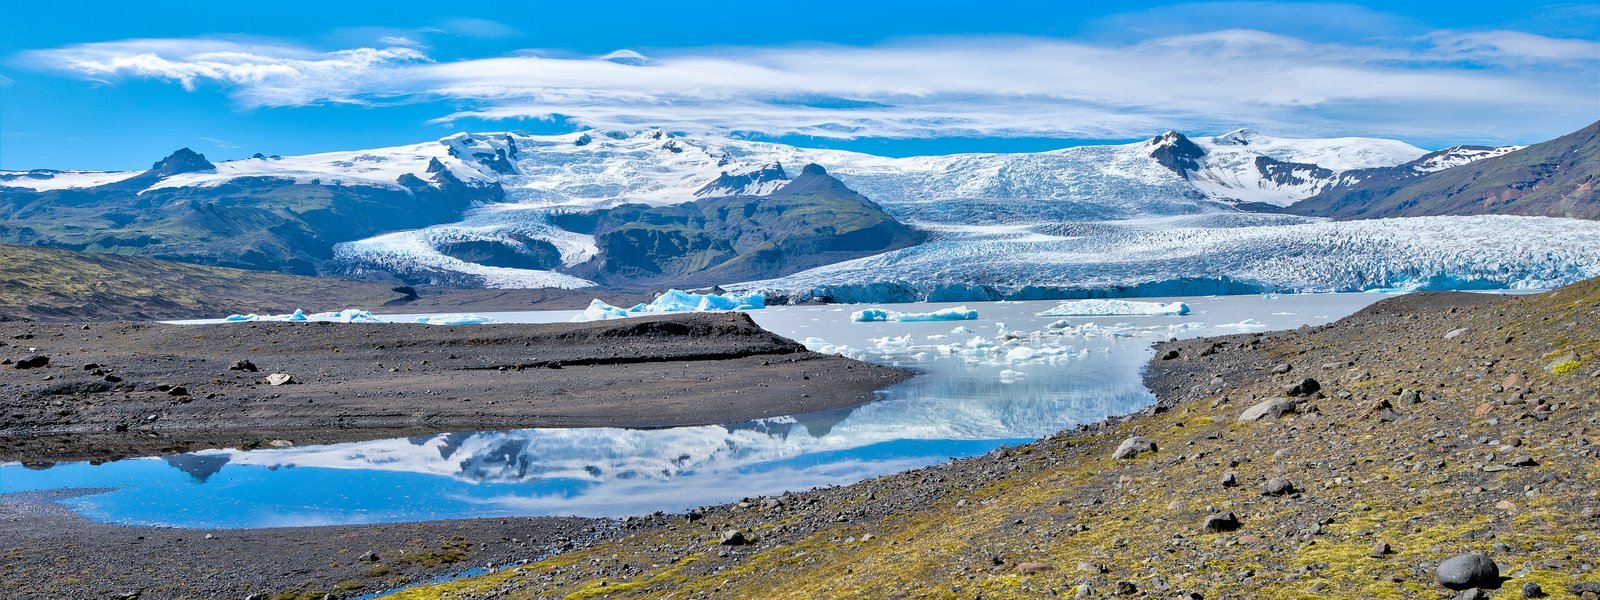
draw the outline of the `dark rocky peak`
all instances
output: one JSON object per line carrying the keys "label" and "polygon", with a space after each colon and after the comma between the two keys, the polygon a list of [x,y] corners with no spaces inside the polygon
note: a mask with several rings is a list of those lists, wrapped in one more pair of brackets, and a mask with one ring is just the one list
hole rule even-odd
{"label": "dark rocky peak", "polygon": [[722,171],[720,176],[699,189],[693,194],[697,197],[713,197],[746,194],[752,189],[768,182],[785,181],[789,179],[781,164],[776,162],[747,172],[731,174],[727,171]]}
{"label": "dark rocky peak", "polygon": [[1205,156],[1204,150],[1182,134],[1175,131],[1168,131],[1152,139],[1148,142],[1152,147],[1150,156],[1163,166],[1186,179],[1189,173],[1200,169],[1199,160]]}
{"label": "dark rocky peak", "polygon": [[1332,170],[1313,164],[1283,161],[1264,156],[1256,156],[1255,165],[1264,180],[1282,186],[1297,186],[1313,181],[1330,181],[1336,174]]}
{"label": "dark rocky peak", "polygon": [[801,195],[858,196],[859,194],[831,175],[820,165],[812,163],[806,165],[798,176],[788,183],[774,192],[772,196],[789,195]]}
{"label": "dark rocky peak", "polygon": [[167,177],[183,173],[215,171],[215,166],[202,155],[186,147],[178,150],[160,161],[156,162],[147,173],[159,177]]}
{"label": "dark rocky peak", "polygon": [[256,159],[265,160],[266,156],[261,153],[257,152],[259,153],[254,153],[251,157],[252,159]]}

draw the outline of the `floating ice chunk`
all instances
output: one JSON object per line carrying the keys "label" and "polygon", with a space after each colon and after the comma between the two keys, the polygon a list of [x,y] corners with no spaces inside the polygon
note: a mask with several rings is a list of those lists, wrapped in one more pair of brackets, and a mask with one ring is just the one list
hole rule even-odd
{"label": "floating ice chunk", "polygon": [[1254,319],[1246,319],[1236,323],[1221,324],[1214,326],[1218,328],[1242,329],[1249,328],[1262,328],[1267,326],[1266,324]]}
{"label": "floating ice chunk", "polygon": [[1088,299],[1063,302],[1054,308],[1038,313],[1038,316],[1094,316],[1117,315],[1187,315],[1190,310],[1187,304],[1181,302],[1167,303],[1105,299]]}
{"label": "floating ice chunk", "polygon": [[852,313],[851,320],[858,322],[876,322],[881,321],[914,322],[971,320],[978,320],[978,312],[963,306],[922,313],[903,312],[884,309],[868,309]]}
{"label": "floating ice chunk", "polygon": [[1011,383],[1023,378],[1026,377],[1026,373],[1008,369],[1000,371],[1000,379],[1002,383]]}
{"label": "floating ice chunk", "polygon": [[280,315],[235,314],[224,318],[223,322],[308,322],[375,323],[384,322],[368,311],[351,308],[340,311],[317,313],[309,315],[305,314],[302,309],[296,309],[293,313]]}
{"label": "floating ice chunk", "polygon": [[574,322],[601,320],[670,313],[726,311],[761,309],[765,307],[764,295],[756,294],[696,294],[674,289],[666,291],[648,304],[638,304],[626,309],[614,306],[598,299],[593,300],[583,312],[573,318]]}
{"label": "floating ice chunk", "polygon": [[1014,348],[1007,352],[1005,359],[1008,362],[1015,363],[1026,362],[1033,359],[1039,352],[1033,348],[1024,346]]}
{"label": "floating ice chunk", "polygon": [[496,322],[493,318],[481,315],[471,314],[439,314],[416,317],[415,323],[431,325],[465,325],[488,324]]}
{"label": "floating ice chunk", "polygon": [[956,335],[971,334],[975,331],[965,326],[959,326],[953,329],[949,332]]}

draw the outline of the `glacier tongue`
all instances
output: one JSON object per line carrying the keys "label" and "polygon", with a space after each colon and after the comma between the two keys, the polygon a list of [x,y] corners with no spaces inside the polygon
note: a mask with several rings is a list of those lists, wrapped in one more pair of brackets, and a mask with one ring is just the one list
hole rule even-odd
{"label": "glacier tongue", "polygon": [[1052,236],[1018,230],[996,233],[991,227],[952,233],[920,246],[812,269],[783,278],[722,286],[729,290],[763,293],[778,303],[818,299],[839,302],[961,301],[1294,292],[1363,291],[1373,289],[1471,289],[1552,287],[1600,275],[1600,222],[1567,219],[1505,216],[1433,217],[1338,222],[1288,218],[1271,221],[1260,215],[1213,215],[1094,223],[1071,236]]}

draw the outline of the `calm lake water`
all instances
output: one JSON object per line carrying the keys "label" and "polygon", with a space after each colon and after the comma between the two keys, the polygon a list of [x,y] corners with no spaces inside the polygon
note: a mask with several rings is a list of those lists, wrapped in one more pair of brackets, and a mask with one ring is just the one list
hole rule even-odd
{"label": "calm lake water", "polygon": [[[917,377],[883,391],[875,402],[853,408],[712,426],[643,430],[608,428],[540,429],[452,433],[354,443],[246,451],[222,449],[101,464],[63,463],[39,471],[14,463],[0,464],[0,493],[90,486],[114,489],[65,501],[72,509],[93,520],[130,524],[231,528],[386,522],[523,515],[619,516],[681,510],[748,497],[841,484],[987,452],[1000,445],[1022,443],[1078,424],[1135,411],[1154,401],[1140,379],[1153,342],[1165,339],[1284,329],[1336,320],[1387,296],[1382,293],[1144,299],[1187,302],[1192,312],[1183,316],[1050,317],[1036,314],[1058,305],[1056,301],[967,303],[981,319],[950,322],[851,322],[850,313],[865,306],[784,306],[750,312],[762,326],[818,349],[921,370]],[[503,322],[568,321],[575,311],[486,313]],[[901,304],[885,308],[920,313],[958,304]]]}

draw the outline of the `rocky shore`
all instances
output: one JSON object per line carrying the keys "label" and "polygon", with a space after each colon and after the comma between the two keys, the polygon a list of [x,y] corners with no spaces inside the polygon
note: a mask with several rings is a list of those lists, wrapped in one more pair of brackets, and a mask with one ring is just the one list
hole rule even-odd
{"label": "rocky shore", "polygon": [[1599,593],[1600,466],[1600,281],[1589,281],[1547,294],[1510,298],[1465,294],[1417,294],[1384,301],[1330,326],[1160,344],[1146,378],[1160,402],[1139,414],[1084,426],[1030,444],[842,487],[760,498],[647,520],[629,536],[483,576],[405,591],[402,598],[675,597],[942,597],[1383,598],[1592,597]]}

